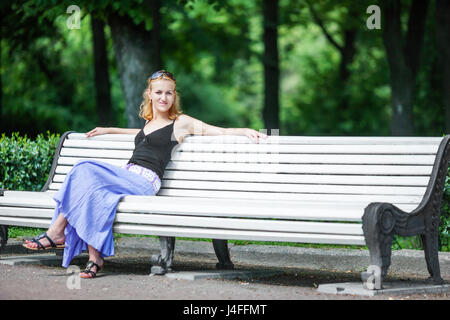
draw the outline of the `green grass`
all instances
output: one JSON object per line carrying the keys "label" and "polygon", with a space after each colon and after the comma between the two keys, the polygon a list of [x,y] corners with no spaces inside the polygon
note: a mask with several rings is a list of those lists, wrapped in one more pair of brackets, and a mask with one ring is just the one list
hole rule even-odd
{"label": "green grass", "polygon": [[[316,244],[283,242],[265,241],[231,240],[228,242],[237,245],[268,245],[291,246],[295,247],[318,248],[337,248],[360,249],[367,249],[367,246],[349,245]],[[10,226],[8,232],[8,238],[16,238],[33,237],[38,235],[47,230],[46,229],[23,227],[16,227]],[[125,237],[149,237],[157,239],[157,236],[149,235],[140,235],[128,234],[114,233],[114,238],[117,239]],[[212,239],[202,238],[198,238],[176,237],[177,240],[199,241],[212,242]]]}
{"label": "green grass", "polygon": [[47,230],[45,229],[36,228],[22,227],[14,227],[12,226],[8,228],[8,237],[9,239],[14,238],[33,237],[38,235]]}
{"label": "green grass", "polygon": [[[273,245],[286,246],[310,248],[321,248],[326,249],[341,248],[352,249],[367,250],[367,246],[355,245],[345,245],[323,244],[296,243],[288,242],[260,241],[236,240],[230,240],[228,241],[234,245]],[[18,238],[33,237],[38,235],[45,231],[46,229],[24,227],[12,227],[9,227],[8,234],[9,238]],[[406,249],[421,249],[420,244],[415,237],[401,238],[399,237],[393,240],[393,250]],[[125,237],[149,237],[157,239],[157,236],[147,235],[138,235],[128,234],[114,233],[114,238],[117,239]],[[177,237],[176,240],[202,241],[211,242],[211,239],[201,238],[197,238]]]}
{"label": "green grass", "polygon": [[[289,242],[259,241],[237,240],[230,240],[228,241],[234,245],[273,245],[286,246],[310,248],[332,249],[339,248],[351,249],[368,250],[367,246],[357,245],[346,245],[324,244],[295,243]],[[419,236],[409,237],[401,237],[395,236],[392,245],[392,250],[410,249],[419,250],[423,250]],[[23,227],[16,227],[10,226],[8,232],[8,238],[18,238],[33,237],[38,235],[47,230],[46,229]],[[140,235],[128,234],[114,233],[114,238],[117,239],[125,237],[149,237],[157,239],[157,236],[149,235]],[[178,237],[175,239],[179,240],[200,241],[212,242],[212,239],[200,238],[196,238]],[[449,251],[447,247],[443,247],[442,251],[447,252]]]}
{"label": "green grass", "polygon": [[[289,242],[260,241],[238,240],[228,240],[228,242],[237,245],[268,245],[289,246],[296,247],[319,248],[336,248],[359,249],[368,249],[367,246],[353,245],[344,245],[322,244],[295,243]],[[142,235],[120,234],[114,234],[114,238],[117,239],[123,237],[151,237],[157,239],[157,236],[147,235]],[[207,238],[194,238],[180,237],[176,237],[177,240],[197,241],[212,242],[212,240]]]}

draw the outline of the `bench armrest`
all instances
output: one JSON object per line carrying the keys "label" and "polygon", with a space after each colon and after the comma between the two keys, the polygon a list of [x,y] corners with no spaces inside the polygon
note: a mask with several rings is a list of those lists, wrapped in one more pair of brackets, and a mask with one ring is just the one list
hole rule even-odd
{"label": "bench armrest", "polygon": [[[430,276],[435,284],[442,284],[443,280],[440,275],[440,270],[438,256],[438,242],[441,207],[443,192],[449,164],[450,156],[450,136],[447,134],[441,142],[436,156],[428,185],[424,196],[418,207],[410,213],[405,212],[392,204],[388,203],[371,203],[366,207],[362,220],[365,241],[369,249],[370,255],[370,265],[378,268],[381,278],[384,278],[390,265],[392,240],[394,235],[407,236],[420,235]],[[361,274],[364,282],[367,277],[367,273],[375,268],[371,268]],[[381,280],[375,285],[375,289],[381,289]]]}
{"label": "bench armrest", "polygon": [[410,213],[413,215],[418,214],[424,210],[428,210],[437,211],[437,217],[432,217],[439,220],[439,215],[441,207],[443,192],[445,186],[445,182],[449,165],[450,157],[450,135],[446,135],[441,142],[437,153],[428,185],[424,196],[420,204],[415,210]]}
{"label": "bench armrest", "polygon": [[58,161],[62,147],[69,134],[74,133],[76,132],[74,131],[67,131],[62,134],[62,135],[59,140],[57,147],[54,154],[52,165],[48,178],[45,184],[41,190],[41,192],[43,192],[47,191],[51,183],[52,183]]}

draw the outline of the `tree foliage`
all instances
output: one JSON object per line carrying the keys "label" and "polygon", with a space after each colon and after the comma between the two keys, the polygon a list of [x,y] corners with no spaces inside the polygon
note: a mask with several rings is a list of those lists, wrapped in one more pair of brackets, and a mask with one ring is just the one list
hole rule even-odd
{"label": "tree foliage", "polygon": [[[365,10],[371,1],[341,1],[279,0],[278,44],[280,63],[280,134],[325,135],[390,135],[392,111],[389,67],[381,30],[368,30],[365,23],[368,16]],[[2,3],[1,55],[2,115],[1,131],[7,133],[18,131],[33,136],[48,130],[61,133],[67,130],[86,131],[99,123],[96,112],[92,38],[90,20],[92,16],[105,21],[105,37],[111,85],[111,99],[114,125],[126,127],[125,100],[107,17],[112,13],[129,17],[136,25],[152,31],[154,20],[149,7],[150,1],[139,0],[131,1],[77,1],[81,11],[80,29],[68,29],[66,23],[68,16],[66,10],[72,1],[21,0]],[[263,127],[262,108],[264,99],[263,64],[263,34],[262,1],[249,1],[170,0],[161,2],[160,41],[162,66],[176,75],[183,111],[204,121],[221,126],[246,126],[258,129]],[[430,5],[426,19],[424,38],[424,52],[421,58],[416,80],[413,113],[415,125],[415,135],[442,135],[445,131],[441,59],[436,45],[435,0]],[[402,25],[405,30],[411,0],[402,0]],[[346,39],[351,52],[350,59],[345,58]]]}

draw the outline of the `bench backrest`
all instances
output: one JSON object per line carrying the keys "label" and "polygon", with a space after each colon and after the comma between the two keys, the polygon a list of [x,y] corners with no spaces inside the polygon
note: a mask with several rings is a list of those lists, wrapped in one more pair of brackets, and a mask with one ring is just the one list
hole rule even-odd
{"label": "bench backrest", "polygon": [[[408,211],[414,209],[422,199],[428,183],[437,151],[442,138],[436,137],[328,137],[272,136],[258,144],[251,142],[247,137],[227,136],[190,136],[174,149],[171,160],[166,169],[159,196],[181,196],[185,197],[251,199],[332,202],[391,202]],[[51,182],[47,184],[47,191],[53,192],[59,189],[67,173],[79,159],[96,159],[120,166],[124,165],[131,156],[134,145],[134,135],[104,135],[86,139],[83,133],[69,133],[63,142]]]}

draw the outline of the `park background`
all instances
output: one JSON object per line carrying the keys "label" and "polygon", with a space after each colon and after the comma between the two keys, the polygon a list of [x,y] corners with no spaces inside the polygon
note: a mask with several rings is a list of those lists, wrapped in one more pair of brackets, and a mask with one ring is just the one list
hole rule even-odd
{"label": "park background", "polygon": [[[1,1],[0,62],[1,188],[17,190],[40,190],[46,181],[58,136],[69,130],[85,132],[97,126],[141,127],[144,121],[137,116],[147,78],[156,70],[165,69],[175,74],[183,112],[210,124],[226,127],[250,127],[256,129],[279,129],[281,135],[394,136],[441,136],[450,131],[450,1],[444,0],[341,0],[196,0],[70,1],[42,0]],[[441,249],[448,250],[450,190],[447,183],[441,226]]]}

